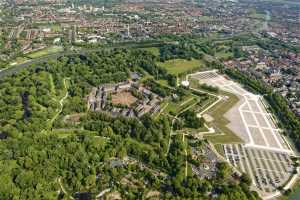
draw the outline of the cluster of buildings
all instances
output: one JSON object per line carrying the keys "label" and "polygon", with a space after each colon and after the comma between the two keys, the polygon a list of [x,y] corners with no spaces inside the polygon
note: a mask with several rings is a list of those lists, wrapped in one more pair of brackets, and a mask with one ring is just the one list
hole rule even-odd
{"label": "cluster of buildings", "polygon": [[223,62],[228,67],[237,68],[242,71],[249,72],[259,78],[263,80],[270,85],[284,97],[288,100],[290,107],[294,112],[294,113],[300,117],[300,53],[289,52],[278,49],[266,50],[261,48],[257,46],[245,46],[241,49],[246,53],[246,58],[240,59],[234,59]]}
{"label": "cluster of buildings", "polygon": [[140,117],[147,113],[154,114],[160,111],[160,102],[162,101],[161,97],[135,82],[129,81],[113,84],[106,84],[98,86],[93,88],[87,99],[87,104],[88,110],[99,112],[108,112],[113,116],[136,117]]}
{"label": "cluster of buildings", "polygon": [[[260,8],[260,4],[255,1],[250,4],[246,2],[228,1],[213,1],[209,0],[190,2],[179,0],[167,1],[155,1],[147,2],[132,0],[120,3],[110,3],[106,5],[99,3],[74,2],[53,0],[36,1],[18,0],[6,2],[2,6],[4,15],[0,17],[0,46],[2,42],[5,50],[13,49],[13,51],[25,54],[42,49],[50,45],[76,45],[112,42],[132,40],[143,40],[163,34],[202,34],[206,35],[218,33],[219,34],[232,35],[237,33],[258,31],[262,29],[267,29],[269,34],[273,36],[281,39],[295,42],[299,41],[299,20],[292,20],[298,18],[293,10],[286,12],[279,12],[287,9],[276,6],[269,6],[268,16],[253,15],[249,10],[256,9],[263,13],[264,3]],[[11,52],[5,51],[9,58],[12,57]],[[283,15],[287,15],[285,19],[277,20]],[[273,16],[276,16],[276,21],[271,21]],[[281,20],[289,19],[287,23]],[[12,16],[11,17],[11,13],[16,13]]]}

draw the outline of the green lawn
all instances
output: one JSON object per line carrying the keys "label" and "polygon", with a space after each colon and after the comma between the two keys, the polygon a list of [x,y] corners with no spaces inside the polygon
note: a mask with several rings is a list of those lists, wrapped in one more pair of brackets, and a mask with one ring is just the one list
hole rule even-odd
{"label": "green lawn", "polygon": [[157,81],[158,83],[164,86],[170,87],[167,80],[161,79]]}
{"label": "green lawn", "polygon": [[256,13],[251,13],[250,17],[253,18],[263,20],[265,20],[266,16],[266,14],[258,13],[254,12]]}
{"label": "green lawn", "polygon": [[208,135],[204,136],[212,142],[217,144],[234,143],[242,143],[243,141],[225,125],[231,122],[225,118],[224,114],[230,109],[239,101],[238,97],[230,93],[222,91],[220,91],[220,94],[229,98],[225,100],[222,100],[217,104],[206,112],[206,114],[209,114],[215,120],[207,124],[210,124],[208,125],[214,127],[217,133],[218,134]]}
{"label": "green lawn", "polygon": [[140,49],[145,50],[150,52],[154,55],[157,56],[161,55],[160,54],[159,48],[155,47],[150,47],[148,48],[142,48]]}
{"label": "green lawn", "polygon": [[58,24],[53,24],[55,25],[51,25],[50,28],[53,30],[51,31],[58,32],[62,31],[62,29],[60,25]]}
{"label": "green lawn", "polygon": [[[53,134],[61,138],[72,136],[76,135],[97,136],[97,132],[93,131],[83,130],[76,130],[68,129],[70,130],[64,129],[53,129],[51,132],[51,134]],[[98,136],[99,140],[102,138],[103,140],[103,137]]]}
{"label": "green lawn", "polygon": [[56,24],[50,23],[52,24],[44,23],[38,23],[40,24],[35,24],[41,29],[45,29],[50,28],[52,31],[57,32],[61,32],[62,30],[62,28],[60,24]]}
{"label": "green lawn", "polygon": [[[205,113],[211,116],[211,117],[215,120],[207,124],[209,127],[213,127],[216,131],[216,134],[206,135],[204,137],[212,142],[216,144],[237,143],[242,143],[243,141],[225,125],[231,122],[225,118],[224,115],[227,111],[231,109],[237,102],[238,104],[239,99],[237,96],[231,93],[219,90],[218,93],[214,93],[217,95],[225,96],[229,97],[225,100],[222,100],[214,106],[207,111]],[[193,79],[190,79],[190,86],[197,89],[203,90],[200,86],[197,80]],[[209,93],[213,93],[215,92],[211,92]]]}
{"label": "green lawn", "polygon": [[209,16],[200,16],[199,19],[201,21],[210,21],[214,20],[214,18]]}
{"label": "green lawn", "polygon": [[224,149],[222,145],[223,144],[217,144],[213,146],[215,147],[215,148],[218,152],[218,153],[224,157],[225,157],[225,154]]}
{"label": "green lawn", "polygon": [[27,55],[27,57],[32,58],[36,58],[44,56],[50,54],[56,53],[61,51],[64,49],[60,46],[53,46],[51,47],[50,47],[34,52]]}
{"label": "green lawn", "polygon": [[186,95],[181,101],[177,102],[170,101],[168,105],[164,111],[164,113],[174,115],[174,114],[176,115],[180,113],[182,111],[190,106],[195,104],[199,101],[198,98],[195,97],[191,95]]}
{"label": "green lawn", "polygon": [[13,65],[25,63],[25,62],[29,61],[29,59],[22,57],[18,57],[10,63],[11,67]]}
{"label": "green lawn", "polygon": [[222,52],[217,52],[215,56],[219,59],[225,59],[225,60],[231,57],[233,57],[233,53],[229,52],[220,51]]}
{"label": "green lawn", "polygon": [[180,59],[173,59],[163,62],[158,62],[158,65],[166,69],[170,74],[174,74],[175,75],[189,71],[194,69],[199,68],[204,66],[202,61],[194,59],[190,60]]}

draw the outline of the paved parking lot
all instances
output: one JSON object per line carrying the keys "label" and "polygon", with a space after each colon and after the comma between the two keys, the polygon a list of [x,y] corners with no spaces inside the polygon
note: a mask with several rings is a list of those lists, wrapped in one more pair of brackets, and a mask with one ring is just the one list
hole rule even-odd
{"label": "paved parking lot", "polygon": [[227,144],[223,145],[225,157],[229,163],[240,171],[248,174],[251,178],[253,182],[253,189],[257,190],[262,197],[269,199],[271,199],[278,194],[278,187],[284,186],[292,176],[295,170],[291,159],[291,155],[294,155],[294,152],[276,124],[276,122],[272,114],[268,112],[267,105],[262,96],[254,94],[244,89],[240,84],[233,81],[224,76],[220,75],[215,71],[210,71],[206,72],[202,72],[191,75],[192,78],[199,80],[199,83],[211,85],[218,87],[221,90],[235,94],[239,98],[239,102],[223,115],[231,122],[226,126],[240,137],[244,142],[244,144]]}
{"label": "paved parking lot", "polygon": [[218,157],[216,155],[210,148],[208,145],[205,145],[201,147],[201,150],[200,150],[196,148],[192,147],[192,152],[193,158],[197,160],[200,158],[201,162],[200,166],[192,165],[192,171],[197,175],[202,178],[210,179],[215,177],[217,173],[217,164],[219,161]]}
{"label": "paved parking lot", "polygon": [[266,150],[270,150],[292,154],[294,154],[290,146],[282,134],[280,133],[281,131],[276,125],[275,121],[271,113],[268,112],[266,103],[262,96],[254,94],[244,89],[240,84],[233,81],[229,79],[224,76],[220,75],[215,71],[210,71],[206,72],[201,72],[191,75],[192,78],[199,80],[198,82],[219,87],[222,90],[235,94],[240,99],[239,102],[226,113],[225,116],[230,122],[227,126],[241,138],[244,140],[247,146],[255,148],[262,148]]}
{"label": "paved parking lot", "polygon": [[262,194],[266,194],[271,192],[275,192],[277,188],[284,185],[292,175],[295,169],[289,155],[285,153],[281,153],[263,149],[247,147],[243,144],[227,144],[223,146],[224,150],[226,159],[234,166],[242,172],[246,173],[252,178],[253,184]]}

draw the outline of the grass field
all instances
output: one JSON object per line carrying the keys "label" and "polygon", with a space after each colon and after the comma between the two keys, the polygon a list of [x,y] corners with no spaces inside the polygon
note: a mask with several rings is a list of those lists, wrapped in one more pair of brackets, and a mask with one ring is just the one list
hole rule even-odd
{"label": "grass field", "polygon": [[169,86],[168,81],[163,79],[161,79],[157,81],[158,83],[164,86],[170,87]]}
{"label": "grass field", "polygon": [[28,61],[29,61],[29,59],[22,57],[17,57],[15,60],[10,63],[10,67],[11,66],[24,63]]}
{"label": "grass field", "polygon": [[157,56],[161,55],[160,54],[159,48],[155,47],[150,47],[148,48],[142,48],[140,49],[145,50],[150,52],[154,55]]}
{"label": "grass field", "polygon": [[158,62],[158,65],[166,69],[170,74],[174,74],[175,75],[189,71],[194,69],[199,68],[204,66],[202,61],[194,59],[190,60],[180,59],[173,59],[163,62]]}
{"label": "grass field", "polygon": [[266,16],[266,14],[259,13],[253,12],[255,13],[251,13],[250,17],[253,18],[263,20],[265,20]]}
{"label": "grass field", "polygon": [[59,52],[63,50],[63,48],[59,46],[54,46],[50,47],[34,52],[27,55],[27,57],[32,58],[36,58],[41,57],[46,55],[55,53]]}
{"label": "grass field", "polygon": [[200,16],[199,19],[201,21],[210,21],[214,20],[214,18],[209,16]]}
{"label": "grass field", "polygon": [[168,105],[164,111],[164,113],[173,115],[177,115],[178,114],[183,110],[197,103],[199,100],[195,97],[191,95],[186,95],[181,101],[177,102],[170,101]]}
{"label": "grass field", "polygon": [[222,100],[217,104],[206,112],[206,114],[208,114],[215,120],[209,123],[208,122],[209,126],[213,126],[218,134],[208,135],[204,136],[212,142],[216,144],[237,143],[242,143],[243,141],[234,133],[226,126],[229,122],[224,116],[225,113],[231,108],[239,101],[238,97],[230,93],[222,91],[220,91],[220,94],[229,98],[225,100]]}
{"label": "grass field", "polygon": [[76,130],[68,129],[70,130],[64,129],[53,129],[51,132],[51,134],[53,134],[61,138],[63,138],[76,135],[97,136],[97,132],[93,131],[83,130]]}
{"label": "grass field", "polygon": [[57,32],[61,32],[62,30],[62,28],[60,24],[56,24],[50,23],[52,24],[44,23],[37,23],[39,24],[35,24],[41,29],[45,29],[50,28],[52,31]]}
{"label": "grass field", "polygon": [[[209,91],[206,92],[214,93],[216,95],[222,96],[226,96],[229,98],[225,100],[222,100],[214,106],[207,111],[205,113],[211,116],[211,117],[215,120],[207,124],[209,127],[213,127],[216,131],[216,134],[206,135],[205,134],[205,138],[216,144],[237,143],[242,143],[243,141],[233,132],[226,126],[230,121],[225,118],[224,115],[227,111],[231,109],[237,102],[238,104],[239,99],[238,97],[231,93],[219,90],[218,91],[217,93]],[[191,78],[189,79],[190,83],[190,87],[201,90],[205,92],[201,87],[198,81],[194,79]]]}
{"label": "grass field", "polygon": [[49,27],[53,30],[51,31],[58,32],[62,31],[62,29],[60,25],[56,24],[52,25]]}
{"label": "grass field", "polygon": [[225,154],[224,149],[222,145],[223,144],[217,144],[213,146],[215,147],[215,148],[221,156],[225,157]]}
{"label": "grass field", "polygon": [[217,52],[215,56],[219,59],[225,59],[225,60],[231,57],[233,57],[233,53],[229,52],[225,52],[221,51],[223,52]]}

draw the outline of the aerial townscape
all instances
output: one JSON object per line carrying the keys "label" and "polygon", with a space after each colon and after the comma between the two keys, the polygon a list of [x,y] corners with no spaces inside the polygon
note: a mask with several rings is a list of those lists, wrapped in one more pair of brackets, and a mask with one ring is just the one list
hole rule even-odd
{"label": "aerial townscape", "polygon": [[300,200],[300,0],[0,0],[0,200],[133,200],[137,199],[254,200]]}

